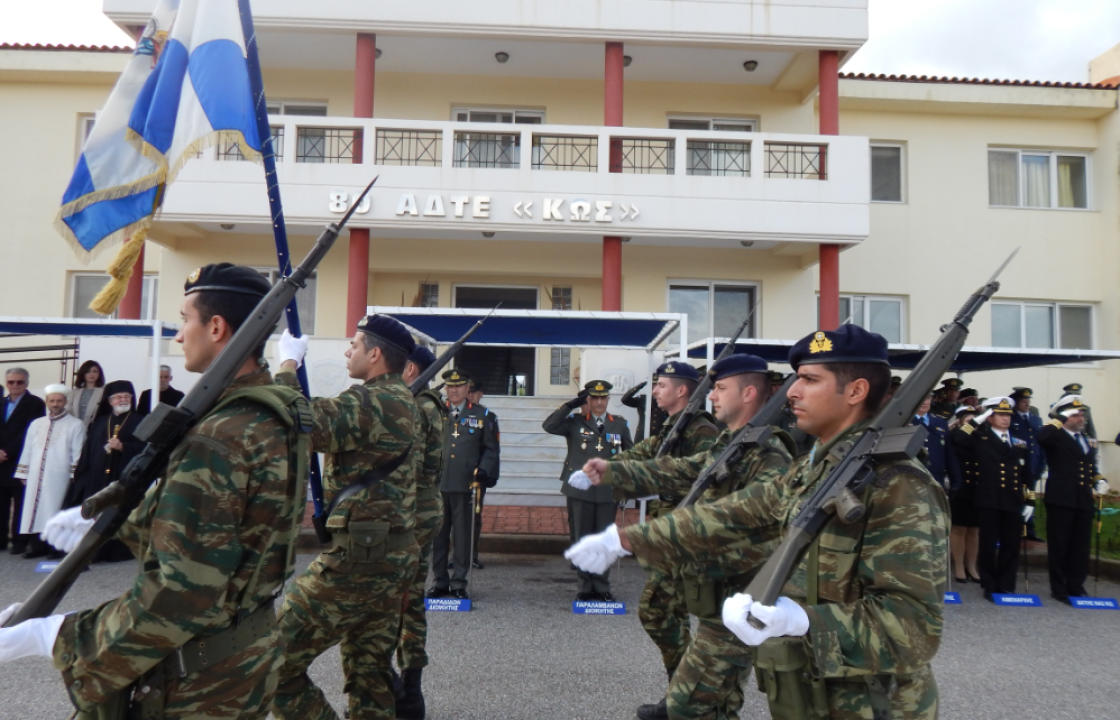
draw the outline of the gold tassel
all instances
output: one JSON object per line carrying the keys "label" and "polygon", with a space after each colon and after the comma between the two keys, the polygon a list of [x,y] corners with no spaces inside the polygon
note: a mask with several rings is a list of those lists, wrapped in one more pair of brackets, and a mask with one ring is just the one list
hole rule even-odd
{"label": "gold tassel", "polygon": [[114,259],[107,269],[110,279],[89,304],[90,309],[102,315],[109,315],[115,311],[126,293],[129,279],[132,274],[134,266],[144,246],[144,242],[147,235],[147,228],[139,228],[122,246]]}

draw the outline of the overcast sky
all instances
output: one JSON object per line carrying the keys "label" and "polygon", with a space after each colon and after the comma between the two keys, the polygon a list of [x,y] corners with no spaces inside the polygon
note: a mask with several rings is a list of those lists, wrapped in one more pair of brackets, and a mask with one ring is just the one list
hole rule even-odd
{"label": "overcast sky", "polygon": [[[869,0],[869,41],[844,67],[846,72],[894,73],[1085,82],[1089,60],[1120,42],[1120,0]],[[0,42],[106,45],[131,45],[130,38],[101,14],[101,0],[0,0]]]}

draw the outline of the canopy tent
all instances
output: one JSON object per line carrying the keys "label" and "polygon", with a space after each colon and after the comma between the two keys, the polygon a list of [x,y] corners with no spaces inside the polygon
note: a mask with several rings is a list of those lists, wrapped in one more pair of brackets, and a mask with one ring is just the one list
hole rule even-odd
{"label": "canopy tent", "polygon": [[[1120,359],[1120,351],[1061,349],[1021,349],[964,346],[949,369],[957,373],[1011,369],[1112,359]],[[771,363],[786,363],[790,348],[796,340],[741,339],[735,342],[735,352],[756,354]],[[930,345],[892,343],[887,346],[892,369],[912,370]],[[729,338],[711,338],[689,343],[687,347],[687,357],[697,359],[706,359],[709,363],[726,345]],[[674,350],[675,355],[679,357],[679,351]]]}

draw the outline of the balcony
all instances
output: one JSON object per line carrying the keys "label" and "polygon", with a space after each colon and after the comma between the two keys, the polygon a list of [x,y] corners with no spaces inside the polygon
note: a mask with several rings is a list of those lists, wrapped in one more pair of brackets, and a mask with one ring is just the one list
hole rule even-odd
{"label": "balcony", "polygon": [[[869,151],[867,138],[854,137],[559,125],[435,122],[411,120],[278,116],[271,119],[285,211],[290,225],[318,228],[345,209],[352,196],[376,174],[381,178],[350,224],[395,237],[444,236],[483,232],[550,235],[590,241],[604,235],[622,235],[637,243],[713,246],[755,243],[764,248],[780,243],[859,242],[868,234]],[[267,207],[259,165],[242,162],[237,148],[219,148],[188,164],[169,190],[162,217],[167,222],[267,224]]]}

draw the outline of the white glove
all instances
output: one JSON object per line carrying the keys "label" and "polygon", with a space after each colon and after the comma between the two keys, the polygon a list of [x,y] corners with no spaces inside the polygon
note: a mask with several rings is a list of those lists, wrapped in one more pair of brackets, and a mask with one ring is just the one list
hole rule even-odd
{"label": "white glove", "polygon": [[47,522],[41,534],[43,540],[61,551],[69,553],[75,549],[83,537],[96,520],[82,517],[80,506],[60,511],[51,517]]}
{"label": "white glove", "polygon": [[[31,656],[52,657],[52,649],[65,615],[52,615],[45,618],[35,618],[24,621],[13,627],[0,629],[0,663]],[[0,616],[5,621],[19,609],[18,603],[6,609]]]}
{"label": "white glove", "polygon": [[[753,600],[749,595],[740,593],[725,600],[723,608],[723,624],[736,635],[745,645],[756,646],[773,637],[786,636],[803,636],[809,631],[809,619],[803,608],[796,602],[785,596],[779,597],[773,606],[765,605]],[[765,625],[762,629],[756,629],[748,620],[751,616]]]}
{"label": "white glove", "polygon": [[1034,515],[1035,509],[1034,505],[1029,504],[1023,506],[1021,513],[1022,517],[1022,521],[1025,523],[1029,522]]}
{"label": "white glove", "polygon": [[297,366],[301,365],[306,354],[308,346],[308,335],[303,335],[297,338],[291,335],[289,330],[285,329],[278,341],[278,360],[280,364],[288,360],[294,361]]}
{"label": "white glove", "polygon": [[1094,492],[1099,495],[1107,494],[1110,488],[1108,481],[1104,478],[1100,478],[1095,485]]}
{"label": "white glove", "polygon": [[992,415],[992,411],[993,410],[989,409],[973,417],[973,422],[978,426],[982,425],[986,420],[986,419]]}
{"label": "white glove", "polygon": [[622,548],[616,524],[612,524],[602,532],[584,537],[565,551],[564,557],[581,569],[592,574],[603,574],[618,558],[632,554]]}
{"label": "white glove", "polygon": [[47,522],[42,532],[42,539],[63,552],[70,552],[74,550],[86,533],[95,524],[95,519],[87,519],[82,516],[80,506],[60,511],[51,517]]}
{"label": "white glove", "polygon": [[577,470],[570,475],[567,482],[573,487],[578,490],[588,490],[592,485],[590,478],[583,470]]}

